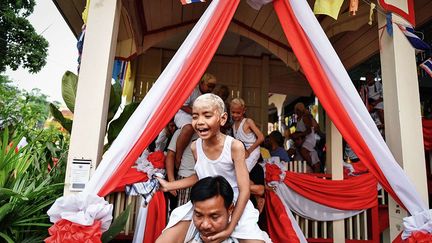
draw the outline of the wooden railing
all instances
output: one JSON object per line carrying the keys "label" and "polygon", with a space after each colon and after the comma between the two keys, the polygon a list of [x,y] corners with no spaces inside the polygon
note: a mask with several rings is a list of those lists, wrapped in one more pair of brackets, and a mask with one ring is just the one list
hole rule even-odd
{"label": "wooden railing", "polygon": [[[112,193],[105,197],[108,202],[114,206],[113,211],[113,218],[117,218],[123,211],[125,211],[128,205],[131,205],[130,213],[127,221],[125,227],[125,229],[121,232],[122,236],[128,236],[133,237],[135,226],[136,218],[138,215],[140,204],[140,198],[135,196],[126,196],[124,192],[115,192],[117,193]],[[125,237],[128,238],[130,237]]]}
{"label": "wooden railing", "polygon": [[[378,206],[368,209],[355,216],[345,219],[345,236],[346,242],[379,242],[380,237],[379,226],[379,217]],[[333,226],[332,221],[317,221],[304,218],[294,212],[292,212],[302,231],[309,242],[333,242],[332,238],[333,232]],[[308,171],[306,161],[292,161],[288,166],[288,171],[299,173],[305,173]],[[384,190],[382,189],[378,191],[378,196],[377,200],[379,205],[387,205],[387,196]],[[325,179],[331,179],[331,175],[327,174],[323,174],[318,177]]]}

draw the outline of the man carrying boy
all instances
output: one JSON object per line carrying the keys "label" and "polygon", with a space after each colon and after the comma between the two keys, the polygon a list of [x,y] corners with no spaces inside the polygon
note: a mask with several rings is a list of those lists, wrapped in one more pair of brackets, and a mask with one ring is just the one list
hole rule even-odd
{"label": "man carrying boy", "polygon": [[[214,177],[207,177],[200,180],[192,187],[191,194],[191,201],[194,207],[193,214],[193,222],[198,232],[195,232],[195,236],[191,243],[209,242],[208,237],[223,231],[228,226],[230,218],[234,208],[233,200],[234,194],[229,182],[221,176],[216,176]],[[236,239],[227,238],[222,243],[227,243],[238,242]]]}

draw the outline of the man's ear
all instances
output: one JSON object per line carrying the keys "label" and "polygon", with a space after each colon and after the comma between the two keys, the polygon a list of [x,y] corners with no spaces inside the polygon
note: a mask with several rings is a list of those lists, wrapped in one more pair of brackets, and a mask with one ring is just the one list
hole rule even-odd
{"label": "man's ear", "polygon": [[231,216],[234,209],[234,204],[233,203],[229,206],[228,211],[229,216]]}
{"label": "man's ear", "polygon": [[220,125],[223,126],[224,126],[227,121],[228,117],[227,112],[224,112],[221,116]]}

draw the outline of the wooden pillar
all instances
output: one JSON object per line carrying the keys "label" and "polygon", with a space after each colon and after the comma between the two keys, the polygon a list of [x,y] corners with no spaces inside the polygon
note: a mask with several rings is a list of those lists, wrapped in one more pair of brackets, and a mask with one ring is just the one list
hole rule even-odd
{"label": "wooden pillar", "polygon": [[[105,1],[103,0],[91,0],[89,12],[78,84],[74,115],[73,128],[71,136],[65,182],[64,193],[65,195],[70,193],[71,179],[75,181],[80,178],[81,181],[90,176],[96,168],[97,164],[101,159],[106,131],[106,124],[113,65],[117,39],[121,8],[121,0],[115,0]],[[82,165],[88,161],[90,162],[90,172],[86,173],[85,169]],[[72,164],[75,159],[75,163],[72,170]]]}
{"label": "wooden pillar", "polygon": [[[386,33],[383,34],[381,40],[381,65],[383,84],[383,90],[385,126],[386,141],[395,158],[413,183],[426,204],[428,206],[428,198],[426,174],[423,146],[419,91],[415,55],[415,51],[401,31],[398,28],[396,24],[393,24],[393,38]],[[394,239],[402,229],[402,220],[407,214],[403,209],[392,200],[389,200],[390,232],[390,239]],[[380,27],[386,24],[385,16],[378,14],[378,26]],[[393,23],[403,23],[406,21],[396,15],[392,14]]]}
{"label": "wooden pillar", "polygon": [[[328,116],[326,118],[326,133],[327,149],[326,162],[327,172],[331,173],[332,177],[332,180],[343,180],[343,163],[342,165],[343,158],[342,137],[341,135]],[[345,229],[344,220],[339,220],[333,221],[333,238],[335,243],[341,243],[345,242]]]}
{"label": "wooden pillar", "polygon": [[262,58],[262,70],[261,91],[261,126],[260,128],[262,132],[263,130],[264,135],[266,135],[268,130],[268,107],[269,99],[268,94],[269,94],[270,72],[270,60],[269,56],[265,55]]}

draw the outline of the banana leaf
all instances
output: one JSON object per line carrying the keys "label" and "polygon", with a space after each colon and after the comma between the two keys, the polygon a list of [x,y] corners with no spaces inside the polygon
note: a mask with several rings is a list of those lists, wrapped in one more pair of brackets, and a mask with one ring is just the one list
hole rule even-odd
{"label": "banana leaf", "polygon": [[66,71],[63,76],[62,79],[62,96],[65,103],[69,110],[73,113],[74,111],[75,103],[77,88],[78,80],[78,76],[73,73],[69,71]]}
{"label": "banana leaf", "polygon": [[49,104],[51,113],[53,115],[54,119],[58,121],[63,127],[64,128],[70,133],[71,133],[72,129],[72,120],[69,119],[64,117],[63,115],[53,103],[51,103]]}
{"label": "banana leaf", "polygon": [[131,205],[129,204],[126,209],[126,210],[121,213],[113,222],[108,230],[102,234],[101,241],[104,243],[106,243],[110,241],[116,237],[124,228],[129,217],[130,213],[130,209]]}

